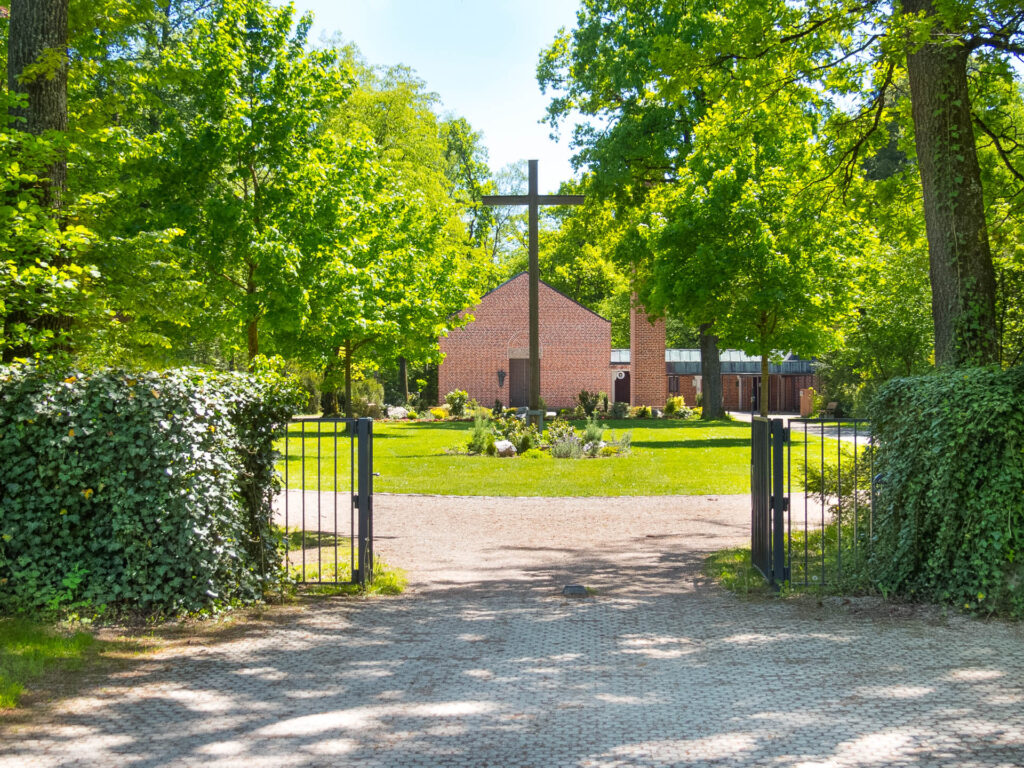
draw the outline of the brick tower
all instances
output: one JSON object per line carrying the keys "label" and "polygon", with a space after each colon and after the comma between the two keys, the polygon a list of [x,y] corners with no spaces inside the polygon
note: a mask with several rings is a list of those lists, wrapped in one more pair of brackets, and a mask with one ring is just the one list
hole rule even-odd
{"label": "brick tower", "polygon": [[652,322],[648,319],[643,307],[636,304],[636,297],[634,296],[630,315],[631,375],[631,405],[664,408],[667,397],[667,380],[665,356],[666,340],[665,322],[662,318]]}

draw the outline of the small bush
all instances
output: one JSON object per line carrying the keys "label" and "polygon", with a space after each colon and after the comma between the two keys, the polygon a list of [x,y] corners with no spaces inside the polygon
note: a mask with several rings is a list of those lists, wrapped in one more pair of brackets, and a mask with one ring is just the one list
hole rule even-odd
{"label": "small bush", "polygon": [[627,418],[629,414],[629,404],[623,401],[617,401],[612,403],[609,412],[611,418],[619,420]]}
{"label": "small bush", "polygon": [[650,407],[646,406],[638,406],[630,409],[630,418],[641,419],[651,418],[652,415]]}
{"label": "small bush", "polygon": [[1004,613],[1017,618],[1024,617],[1024,425],[1024,366],[1005,370],[980,369],[952,370],[928,376],[892,380],[882,387],[872,407],[872,430],[878,445],[874,471],[881,476],[876,484],[874,537],[868,568],[877,585],[885,592],[950,602],[969,610]]}
{"label": "small bush", "polygon": [[553,458],[580,458],[583,453],[583,444],[575,429],[568,422],[557,420],[552,422],[547,431],[547,438],[550,448],[550,452]]}
{"label": "small bush", "polygon": [[518,454],[524,453],[531,448],[540,445],[540,436],[535,425],[528,425],[521,419],[511,414],[499,419],[494,419],[492,423],[492,433],[498,439],[504,439],[512,442],[516,449]]}
{"label": "small bush", "polygon": [[504,411],[504,407],[500,399],[496,399],[493,407],[492,412],[493,416],[497,417],[501,417]]}
{"label": "small bush", "polygon": [[576,396],[579,406],[582,410],[585,417],[590,418],[596,410],[600,402],[600,393],[583,390]]}
{"label": "small bush", "polygon": [[631,449],[632,431],[626,431],[617,443],[620,453],[629,453]]}
{"label": "small bush", "polygon": [[676,397],[671,397],[667,399],[664,414],[666,418],[685,419],[689,419],[693,417],[693,411],[685,404],[685,400],[681,395]]}
{"label": "small bush", "polygon": [[420,418],[418,413],[415,410],[409,409],[406,417],[410,420],[414,420]]}
{"label": "small bush", "polygon": [[601,425],[596,416],[592,416],[587,421],[584,427],[583,439],[585,443],[599,443],[603,440],[604,427]]}
{"label": "small bush", "polygon": [[255,601],[283,574],[278,538],[271,529],[272,503],[278,487],[273,444],[306,397],[299,385],[263,364],[258,374],[214,373],[191,369],[144,373],[45,373],[22,367],[0,369],[0,466],[4,466],[4,491],[0,498],[0,612],[59,612],[67,608],[170,614],[214,608],[236,600]]}
{"label": "small bush", "polygon": [[435,407],[437,408],[432,408],[428,411],[435,420],[445,420],[448,416],[448,412],[444,409],[440,407]]}
{"label": "small bush", "polygon": [[367,417],[377,419],[383,417],[381,408],[384,401],[384,389],[382,384],[372,377],[363,379],[353,379],[352,386],[352,411],[358,417]]}
{"label": "small bush", "polygon": [[446,394],[445,399],[446,403],[449,407],[450,414],[454,417],[461,417],[463,414],[469,399],[468,393],[464,390],[454,390]]}
{"label": "small bush", "polygon": [[520,454],[520,458],[529,459],[540,459],[545,457],[546,455],[543,451],[538,448],[531,448],[524,452],[525,453]]}
{"label": "small bush", "polygon": [[474,425],[467,443],[467,449],[470,454],[480,454],[486,451],[488,437],[492,437],[488,420],[482,416],[478,415],[474,420]]}

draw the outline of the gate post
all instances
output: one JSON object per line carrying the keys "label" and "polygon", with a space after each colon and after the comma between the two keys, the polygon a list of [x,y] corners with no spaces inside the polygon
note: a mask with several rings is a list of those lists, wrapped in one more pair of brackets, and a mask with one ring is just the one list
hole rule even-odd
{"label": "gate post", "polygon": [[785,469],[785,458],[784,445],[786,438],[786,431],[782,419],[772,419],[770,428],[771,438],[771,502],[772,528],[771,539],[772,561],[772,583],[776,584],[788,580],[789,575],[786,571],[785,550],[785,514],[788,502],[784,487]]}
{"label": "gate post", "polygon": [[357,422],[358,489],[357,494],[358,528],[358,568],[354,576],[356,581],[364,587],[372,581],[373,571],[373,511],[372,507],[373,493],[373,467],[372,434],[373,420],[369,418],[359,418]]}

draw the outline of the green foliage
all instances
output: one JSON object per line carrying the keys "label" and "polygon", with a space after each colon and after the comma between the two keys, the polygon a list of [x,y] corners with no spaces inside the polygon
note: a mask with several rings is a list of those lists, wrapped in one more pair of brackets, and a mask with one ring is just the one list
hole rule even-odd
{"label": "green foliage", "polygon": [[649,406],[637,406],[630,408],[629,413],[630,418],[639,419],[652,418],[652,412]]}
{"label": "green foliage", "polygon": [[667,398],[664,414],[666,418],[691,419],[694,415],[694,411],[685,404],[685,399],[681,396]]}
{"label": "green foliage", "polygon": [[525,420],[519,418],[512,413],[502,418],[495,418],[492,423],[492,432],[496,439],[502,439],[507,440],[515,446],[517,454],[521,455],[531,448],[539,446],[541,441],[541,437],[535,424],[526,424]]}
{"label": "green foliage", "polygon": [[882,388],[872,410],[872,429],[879,446],[874,470],[880,474],[875,501],[875,535],[869,573],[884,592],[950,602],[978,612],[1000,612],[1019,618],[1024,616],[1024,453],[1024,367],[1001,371],[980,368],[942,372],[931,376],[893,380]]}
{"label": "green foliage", "polygon": [[444,420],[448,418],[448,411],[440,407],[437,407],[429,409],[429,413],[434,419],[439,420]]}
{"label": "green foliage", "polygon": [[468,400],[468,393],[464,390],[453,390],[445,395],[445,400],[449,407],[450,413],[453,417],[462,417]]}
{"label": "green foliage", "polygon": [[567,422],[556,422],[552,423],[548,431],[549,450],[553,458],[564,458],[577,459],[583,455],[583,444],[576,430]]}
{"label": "green foliage", "polygon": [[577,396],[578,403],[583,410],[585,417],[589,419],[597,409],[600,403],[600,393],[583,390]]}
{"label": "green foliage", "polygon": [[624,401],[616,401],[611,404],[609,411],[609,418],[619,420],[627,418],[629,414],[629,404]]}
{"label": "green foliage", "polygon": [[16,612],[60,611],[81,604],[114,612],[141,611],[150,614],[171,614],[221,606],[235,600],[256,601],[281,571],[277,538],[270,532],[271,507],[278,485],[273,444],[305,397],[300,386],[258,359],[256,372],[216,374],[190,369],[152,373],[45,373],[26,367],[6,368],[0,375],[0,462],[5,468],[5,492],[0,504],[0,609]]}
{"label": "green foliage", "polygon": [[604,428],[595,415],[591,415],[587,420],[584,426],[583,439],[584,443],[596,445],[601,442],[604,434]]}
{"label": "green foliage", "polygon": [[493,444],[493,434],[490,428],[489,419],[478,415],[474,420],[473,428],[467,443],[467,449],[470,454],[480,454],[486,452],[489,440]]}

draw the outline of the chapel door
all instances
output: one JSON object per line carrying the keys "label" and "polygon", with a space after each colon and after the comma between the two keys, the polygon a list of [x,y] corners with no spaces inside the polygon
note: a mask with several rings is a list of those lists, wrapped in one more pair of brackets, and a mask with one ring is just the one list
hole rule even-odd
{"label": "chapel door", "polygon": [[630,371],[620,371],[616,373],[613,396],[615,402],[624,402],[628,404],[630,401]]}
{"label": "chapel door", "polygon": [[513,407],[526,407],[528,403],[529,383],[529,359],[509,359],[510,400],[509,405]]}

